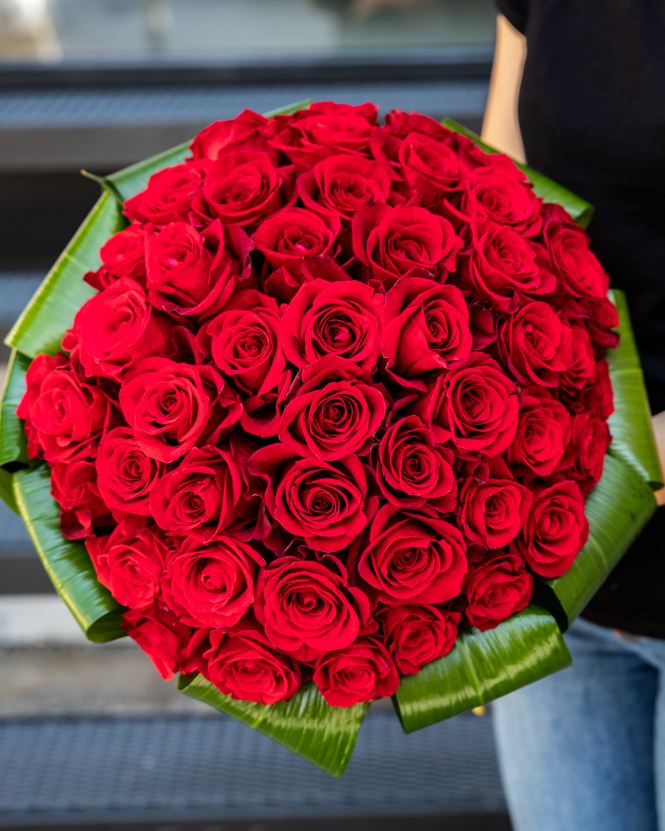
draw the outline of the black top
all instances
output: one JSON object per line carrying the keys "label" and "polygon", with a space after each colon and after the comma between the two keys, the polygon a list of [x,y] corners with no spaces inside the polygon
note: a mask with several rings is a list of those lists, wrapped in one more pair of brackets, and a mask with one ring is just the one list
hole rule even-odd
{"label": "black top", "polygon": [[[519,120],[528,163],[593,204],[597,210],[589,228],[592,247],[610,276],[611,286],[625,290],[641,357],[653,413],[665,410],[665,143],[665,0],[497,0],[498,8],[517,29],[526,35],[528,51],[519,98]],[[640,538],[622,560],[584,612],[585,617],[597,623],[665,639],[665,510],[659,510]]]}

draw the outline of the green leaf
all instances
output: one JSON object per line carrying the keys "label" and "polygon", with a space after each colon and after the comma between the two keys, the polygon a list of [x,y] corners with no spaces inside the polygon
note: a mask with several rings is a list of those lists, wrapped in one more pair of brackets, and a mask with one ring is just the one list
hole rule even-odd
{"label": "green leaf", "polygon": [[404,729],[408,733],[481,705],[565,667],[570,664],[571,658],[555,619],[542,608],[532,604],[524,610],[489,630],[461,629],[452,651],[447,655],[425,666],[416,674],[403,677],[394,699],[395,707]]}
{"label": "green leaf", "polygon": [[[573,193],[527,165],[513,160],[517,167],[522,170],[533,185],[534,192],[546,202],[556,203],[562,206],[579,225],[586,228],[592,218],[594,210],[593,206]],[[450,119],[444,119],[443,124],[451,130],[464,135],[471,139],[486,153],[499,153],[502,152],[482,141],[478,135],[467,128]]]}
{"label": "green leaf", "polygon": [[599,482],[586,499],[585,512],[589,522],[589,540],[564,576],[547,580],[536,578],[534,596],[554,615],[564,632],[580,613],[645,526],[657,507],[651,488],[635,471],[621,460],[607,454],[605,458],[603,474]]}
{"label": "green leaf", "polygon": [[0,466],[6,467],[10,472],[30,463],[27,453],[27,445],[23,423],[16,414],[16,410],[26,390],[26,384],[25,375],[32,360],[13,349],[7,368],[0,407]]}
{"label": "green leaf", "polygon": [[335,777],[341,776],[350,760],[360,726],[369,706],[366,702],[348,708],[333,707],[326,703],[316,686],[311,681],[303,685],[291,699],[268,705],[231,699],[230,695],[225,695],[200,675],[180,677],[179,689],[188,695],[206,703],[256,729]]}
{"label": "green leaf", "polygon": [[87,271],[96,269],[100,266],[99,249],[114,233],[126,226],[118,204],[105,192],[98,201],[27,306],[10,332],[5,342],[31,358],[42,352],[53,355],[59,351],[64,333],[72,324],[74,316],[86,300],[96,293],[94,289],[83,282],[82,278]]}
{"label": "green leaf", "polygon": [[656,490],[663,486],[663,475],[661,471],[658,452],[652,428],[650,408],[639,357],[625,296],[622,291],[615,290],[609,293],[618,311],[620,321],[618,329],[621,338],[617,349],[608,350],[607,357],[614,397],[614,411],[607,422],[613,439],[608,452],[627,464]]}
{"label": "green leaf", "polygon": [[19,510],[15,499],[13,487],[13,474],[2,468],[0,468],[0,497],[11,510],[18,514]]}
{"label": "green leaf", "polygon": [[120,625],[124,609],[98,581],[92,562],[83,543],[66,540],[62,534],[60,526],[60,508],[50,492],[50,469],[43,464],[38,467],[20,470],[14,474],[14,493],[19,510],[43,564],[57,591],[69,608],[89,640],[100,643],[126,636]]}

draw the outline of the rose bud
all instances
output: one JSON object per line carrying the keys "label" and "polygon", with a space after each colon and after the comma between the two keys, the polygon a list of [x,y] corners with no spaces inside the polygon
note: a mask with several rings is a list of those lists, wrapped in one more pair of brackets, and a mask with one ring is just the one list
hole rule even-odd
{"label": "rose bud", "polygon": [[463,591],[468,601],[468,605],[465,610],[465,622],[481,630],[491,629],[512,615],[524,609],[530,602],[533,590],[533,576],[526,570],[524,562],[520,556],[502,551],[491,551],[479,563],[474,565],[465,579]]}
{"label": "rose bud", "polygon": [[51,469],[51,494],[61,506],[60,526],[64,537],[71,540],[85,538],[95,528],[112,525],[113,521],[109,509],[100,492],[95,465],[89,460],[71,460],[57,463]]}
{"label": "rose bud", "polygon": [[207,545],[192,539],[184,539],[179,548],[172,552],[167,562],[162,582],[162,589],[165,601],[185,624],[197,627],[229,628],[239,621],[254,601],[262,586],[264,559],[252,546],[228,535],[219,535],[215,541]]}
{"label": "rose bud", "polygon": [[356,365],[334,356],[329,356],[302,371],[302,383],[283,410],[279,427],[279,437],[283,444],[303,456],[313,455],[327,461],[335,461],[354,453],[362,455],[370,451],[372,438],[382,424],[387,409],[386,392],[373,383],[370,375],[362,372]]}
{"label": "rose bud", "polygon": [[338,649],[324,655],[316,661],[313,679],[327,703],[336,707],[350,707],[357,703],[391,696],[396,692],[399,685],[399,675],[393,660],[385,647],[378,639],[371,637],[360,637],[351,645],[343,649]]}
{"label": "rose bud", "polygon": [[467,570],[466,545],[461,533],[456,527],[440,519],[435,512],[398,511],[393,505],[384,505],[377,513],[364,535],[356,539],[351,545],[347,562],[352,584],[359,586],[370,598],[374,608],[379,601],[388,605],[400,605],[405,603],[434,604],[442,603],[458,595]]}
{"label": "rose bud", "polygon": [[211,647],[204,655],[209,664],[203,673],[223,694],[230,695],[235,700],[259,702],[266,705],[291,698],[299,689],[301,682],[300,668],[295,660],[273,648],[258,625],[242,621],[228,631],[213,630],[210,634]]}
{"label": "rose bud", "polygon": [[155,603],[150,606],[126,611],[123,616],[122,628],[148,655],[164,680],[170,680],[181,667],[180,657],[187,649],[195,635],[191,628],[180,622],[174,613]]}
{"label": "rose bud", "polygon": [[533,499],[531,493],[526,487],[511,479],[490,478],[482,483],[469,476],[463,486],[459,495],[459,505],[458,522],[465,537],[469,542],[481,545],[491,549],[503,548],[516,537],[525,521]]}
{"label": "rose bud", "polygon": [[160,530],[144,521],[131,519],[117,526],[110,535],[104,537],[90,536],[86,541],[86,545],[101,584],[107,588],[118,602],[133,609],[145,608],[160,597],[160,585],[165,562],[168,554],[165,538]]}
{"label": "rose bud", "polygon": [[157,228],[161,228],[173,222],[187,222],[192,204],[192,196],[201,187],[209,162],[196,162],[198,163],[181,164],[163,169],[151,175],[146,188],[125,202],[123,212],[131,222],[142,223],[149,223]]}
{"label": "rose bud", "polygon": [[513,544],[535,573],[547,578],[560,576],[568,570],[587,540],[589,531],[588,521],[584,512],[584,500],[578,484],[574,481],[566,480],[550,486],[536,486],[534,493],[534,501],[528,517],[519,535]]}
{"label": "rose bud", "polygon": [[424,391],[428,388],[422,377],[441,370],[463,365],[470,355],[472,346],[468,307],[460,290],[454,285],[440,285],[434,281],[423,277],[402,278],[388,293],[382,320],[381,353],[387,359],[386,372],[400,384]]}
{"label": "rose bud", "polygon": [[533,191],[533,187],[524,174],[506,157],[486,157],[484,167],[476,168],[465,181],[460,207],[461,213],[471,218],[474,214],[485,216],[502,225],[508,225],[526,237],[536,237],[542,228],[541,209],[541,201]]}
{"label": "rose bud", "polygon": [[275,559],[267,569],[263,592],[254,605],[254,610],[258,620],[264,625],[267,637],[275,648],[290,654],[299,661],[310,662],[324,653],[349,646],[368,625],[370,620],[370,606],[368,598],[361,590],[349,586],[345,567],[337,558],[329,556],[320,561],[310,561],[291,556]]}
{"label": "rose bud", "polygon": [[443,612],[435,606],[419,605],[401,605],[387,608],[381,615],[388,649],[401,675],[415,674],[425,665],[449,653],[453,648],[457,635],[460,615],[448,612]]}
{"label": "rose bud", "polygon": [[524,389],[521,404],[517,431],[513,442],[506,452],[506,458],[509,464],[515,467],[516,473],[521,476],[531,471],[539,477],[546,477],[552,474],[555,470],[564,469],[570,464],[570,460],[564,456],[570,433],[570,415],[564,405],[552,398],[548,391],[540,387],[532,386]]}
{"label": "rose bud", "polygon": [[127,228],[114,234],[100,249],[100,257],[103,265],[95,272],[89,272],[82,277],[86,283],[99,290],[105,288],[121,277],[129,277],[145,288],[146,280],[145,250],[146,246],[146,231],[142,226],[132,225]]}

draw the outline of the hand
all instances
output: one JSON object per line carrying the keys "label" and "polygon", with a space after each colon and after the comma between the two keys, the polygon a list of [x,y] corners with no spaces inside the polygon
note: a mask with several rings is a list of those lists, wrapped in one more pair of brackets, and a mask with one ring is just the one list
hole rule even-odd
{"label": "hand", "polygon": [[[661,468],[665,473],[665,410],[652,417],[652,425],[659,455]],[[655,492],[656,499],[659,506],[665,504],[665,487]]]}

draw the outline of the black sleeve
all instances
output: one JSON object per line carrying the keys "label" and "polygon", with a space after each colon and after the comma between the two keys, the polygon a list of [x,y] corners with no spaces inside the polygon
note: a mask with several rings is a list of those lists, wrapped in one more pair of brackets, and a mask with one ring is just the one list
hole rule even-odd
{"label": "black sleeve", "polygon": [[500,13],[504,15],[508,20],[517,30],[523,34],[525,33],[526,25],[528,0],[496,0],[496,4]]}

